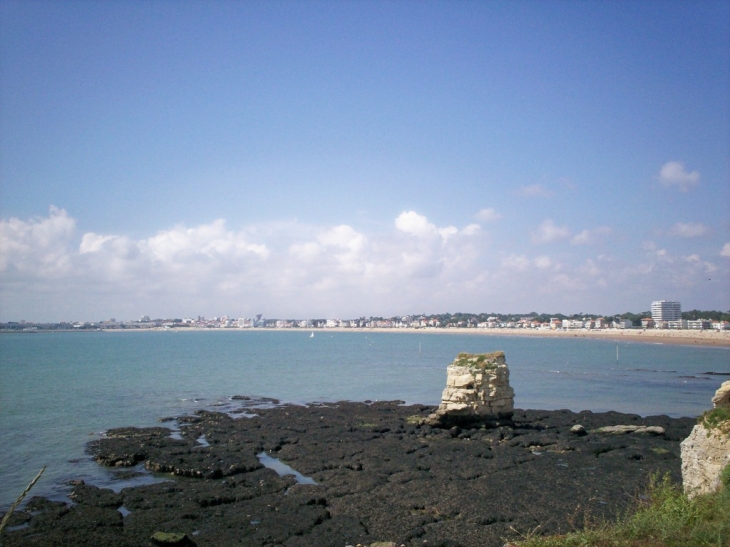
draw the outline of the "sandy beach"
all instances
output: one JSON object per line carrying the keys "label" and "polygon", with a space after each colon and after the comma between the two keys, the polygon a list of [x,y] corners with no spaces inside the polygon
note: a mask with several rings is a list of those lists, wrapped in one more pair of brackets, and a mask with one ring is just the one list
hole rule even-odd
{"label": "sandy beach", "polygon": [[[476,328],[415,328],[411,327],[399,328],[347,328],[339,327],[307,329],[298,327],[294,328],[267,328],[254,330],[286,331],[299,330],[309,332],[361,332],[428,334],[445,334],[487,336],[555,337],[605,339],[626,342],[696,346],[730,347],[730,331],[701,330],[613,329],[548,330],[538,329],[495,328],[484,329]],[[195,327],[186,327],[178,329],[142,329],[152,331],[189,330],[204,331],[212,329]],[[140,332],[140,329],[102,329],[106,332]],[[246,331],[255,329],[240,329]]]}
{"label": "sandy beach", "polygon": [[535,329],[493,328],[489,329],[467,328],[333,328],[324,330],[351,332],[359,332],[368,331],[372,332],[395,333],[401,332],[427,334],[464,334],[482,336],[521,336],[546,337],[590,338],[642,343],[730,347],[730,331],[704,330],[671,330],[637,329],[624,330],[618,329],[545,330]]}

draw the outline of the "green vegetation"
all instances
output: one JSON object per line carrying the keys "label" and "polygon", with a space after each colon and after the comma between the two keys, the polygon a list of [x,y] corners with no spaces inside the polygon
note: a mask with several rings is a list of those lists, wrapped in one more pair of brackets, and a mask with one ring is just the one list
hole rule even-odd
{"label": "green vegetation", "polygon": [[523,547],[669,547],[704,546],[727,547],[730,543],[730,471],[729,464],[723,471],[722,479],[725,487],[721,492],[710,495],[698,496],[690,500],[682,491],[680,486],[672,483],[667,475],[660,479],[656,476],[651,478],[646,500],[637,500],[635,509],[613,523],[601,522],[587,524],[586,529],[560,536],[538,537],[532,535],[514,544]]}
{"label": "green vegetation", "polygon": [[689,320],[695,320],[700,319],[716,321],[730,321],[730,311],[724,312],[715,310],[709,311],[696,310],[693,310],[682,312],[682,319]]}
{"label": "green vegetation", "polygon": [[705,412],[699,417],[698,422],[703,425],[707,430],[718,430],[719,433],[730,434],[730,407],[725,406],[723,407],[718,407]]}
{"label": "green vegetation", "polygon": [[479,354],[459,353],[454,363],[455,365],[475,368],[488,369],[486,368],[493,369],[497,366],[496,360],[505,356],[503,351],[499,351],[487,354]]}

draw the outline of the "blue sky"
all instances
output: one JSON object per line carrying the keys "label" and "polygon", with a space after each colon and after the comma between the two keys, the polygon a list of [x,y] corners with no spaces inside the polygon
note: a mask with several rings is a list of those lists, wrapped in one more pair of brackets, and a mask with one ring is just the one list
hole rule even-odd
{"label": "blue sky", "polygon": [[597,313],[647,310],[652,299],[678,299],[685,309],[730,309],[730,6],[725,2],[294,2],[7,2],[0,3],[0,320],[97,320],[110,318],[209,316],[338,317],[467,311]]}

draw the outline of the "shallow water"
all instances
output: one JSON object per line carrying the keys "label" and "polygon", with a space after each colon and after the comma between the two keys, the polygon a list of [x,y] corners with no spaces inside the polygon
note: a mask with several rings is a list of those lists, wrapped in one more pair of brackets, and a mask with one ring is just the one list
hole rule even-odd
{"label": "shallow water", "polygon": [[[459,352],[506,351],[517,408],[615,410],[645,415],[696,416],[709,407],[712,394],[726,377],[706,375],[702,372],[730,372],[730,351],[721,348],[648,344],[602,340],[405,333],[337,332],[318,331],[313,339],[308,331],[220,330],[205,331],[0,334],[0,476],[3,486],[0,496],[0,510],[6,509],[45,463],[49,468],[30,494],[62,499],[69,490],[65,481],[79,479],[102,486],[120,486],[112,471],[98,467],[84,452],[86,443],[112,427],[159,425],[159,418],[190,413],[203,407],[231,412],[249,403],[229,398],[234,395],[277,398],[288,403],[347,400],[402,400],[408,403],[438,404],[445,381],[445,368]],[[616,345],[621,358],[616,364]]]}
{"label": "shallow water", "polygon": [[280,460],[269,455],[265,452],[262,452],[256,455],[262,465],[275,471],[280,476],[292,475],[298,484],[316,485],[317,483],[310,477],[305,476]]}

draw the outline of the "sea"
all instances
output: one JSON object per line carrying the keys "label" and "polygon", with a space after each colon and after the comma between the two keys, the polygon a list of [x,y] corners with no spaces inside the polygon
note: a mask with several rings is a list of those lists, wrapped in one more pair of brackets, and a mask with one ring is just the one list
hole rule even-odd
{"label": "sea", "polygon": [[200,409],[236,410],[243,403],[236,397],[271,398],[298,405],[317,402],[397,400],[406,403],[438,404],[445,384],[447,366],[461,352],[479,353],[505,350],[517,408],[616,411],[646,415],[697,416],[710,407],[711,397],[730,372],[730,350],[726,348],[668,345],[583,338],[552,338],[444,333],[311,331],[300,329],[287,331],[218,329],[198,331],[71,332],[0,334],[0,512],[5,511],[44,465],[47,469],[30,493],[68,502],[69,480],[79,480],[116,490],[163,479],[147,474],[123,479],[116,470],[99,467],[85,451],[86,445],[112,427],[160,425],[160,418],[190,414]]}

